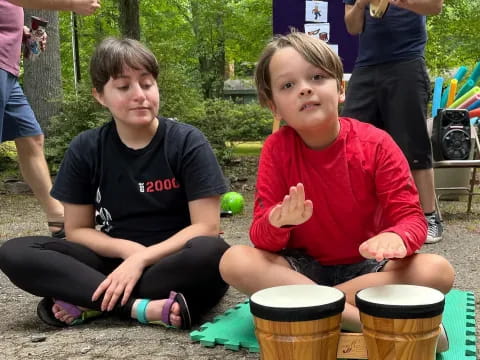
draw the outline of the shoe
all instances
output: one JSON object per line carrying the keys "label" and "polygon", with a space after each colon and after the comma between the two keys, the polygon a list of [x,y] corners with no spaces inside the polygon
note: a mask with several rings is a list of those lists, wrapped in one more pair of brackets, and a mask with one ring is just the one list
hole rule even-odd
{"label": "shoe", "polygon": [[442,240],[443,238],[443,227],[442,223],[438,220],[436,215],[435,213],[426,217],[428,225],[427,236],[425,243],[431,244],[432,243],[436,243]]}
{"label": "shoe", "polygon": [[62,222],[57,222],[49,221],[48,224],[49,227],[56,227],[60,228],[60,229],[51,233],[52,237],[60,239],[65,239],[65,234],[64,223]]}
{"label": "shoe", "polygon": [[170,321],[170,312],[171,308],[176,301],[180,307],[180,316],[182,320],[181,329],[190,329],[192,325],[191,322],[191,316],[185,299],[183,294],[171,291],[169,297],[164,304],[162,312],[161,320],[157,321],[151,321],[147,320],[146,315],[146,310],[148,303],[152,300],[148,299],[142,299],[138,304],[136,310],[137,315],[137,319],[140,323],[147,324],[153,324],[162,325],[168,327],[173,327]]}
{"label": "shoe", "polygon": [[[91,319],[97,318],[103,315],[103,313],[99,311],[93,310],[89,310],[81,311],[77,306],[58,300],[55,301],[51,298],[43,298],[37,306],[37,315],[42,321],[48,325],[58,327],[65,327],[77,325],[82,324],[88,320]],[[68,324],[57,319],[54,315],[52,311],[52,307],[54,304],[58,304],[67,312],[71,315],[76,318],[72,323]]]}
{"label": "shoe", "polygon": [[445,328],[443,324],[440,324],[440,329],[441,331],[438,338],[437,343],[436,352],[439,353],[445,352],[448,351],[449,347],[449,341],[448,336],[446,332]]}

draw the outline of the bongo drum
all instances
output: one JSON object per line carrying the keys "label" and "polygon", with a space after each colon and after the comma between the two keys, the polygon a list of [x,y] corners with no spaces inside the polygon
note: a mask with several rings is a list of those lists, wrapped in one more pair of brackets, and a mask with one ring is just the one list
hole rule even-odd
{"label": "bongo drum", "polygon": [[386,12],[389,5],[389,1],[387,0],[372,0],[370,3],[370,15],[375,18],[382,18],[385,12]]}
{"label": "bongo drum", "polygon": [[361,322],[369,360],[435,360],[437,339],[440,333],[440,327],[445,301],[444,295],[439,291],[428,287],[409,285],[387,285],[363,289],[356,294],[356,304],[360,312]]}
{"label": "bongo drum", "polygon": [[250,299],[250,309],[254,319],[255,331],[260,347],[261,360],[290,360],[294,359],[309,360],[337,360],[337,349],[340,332],[341,315],[345,304],[345,295],[340,290],[331,287],[316,285],[289,285],[269,288],[254,293]]}

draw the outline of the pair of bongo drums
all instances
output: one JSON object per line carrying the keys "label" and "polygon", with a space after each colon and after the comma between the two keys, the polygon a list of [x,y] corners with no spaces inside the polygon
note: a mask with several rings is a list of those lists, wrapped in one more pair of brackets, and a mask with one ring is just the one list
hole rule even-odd
{"label": "pair of bongo drums", "polygon": [[[345,294],[336,288],[318,285],[289,285],[269,288],[254,293],[250,299],[250,308],[254,319],[255,331],[260,347],[261,360],[335,360],[339,358],[360,358],[372,360],[434,360],[445,299],[440,291],[426,287],[410,285],[388,285],[363,289],[356,294],[356,304],[360,311],[363,335],[357,334],[341,333],[341,315],[345,305]],[[354,338],[354,342],[362,347],[348,356],[348,348],[342,338]]]}

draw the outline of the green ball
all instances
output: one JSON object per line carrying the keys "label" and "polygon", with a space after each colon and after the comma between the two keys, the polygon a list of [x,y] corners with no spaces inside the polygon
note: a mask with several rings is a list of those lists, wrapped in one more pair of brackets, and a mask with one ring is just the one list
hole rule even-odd
{"label": "green ball", "polygon": [[222,196],[221,203],[221,209],[224,211],[230,211],[234,214],[237,214],[243,211],[244,205],[244,200],[243,196],[239,193],[235,192],[227,192]]}

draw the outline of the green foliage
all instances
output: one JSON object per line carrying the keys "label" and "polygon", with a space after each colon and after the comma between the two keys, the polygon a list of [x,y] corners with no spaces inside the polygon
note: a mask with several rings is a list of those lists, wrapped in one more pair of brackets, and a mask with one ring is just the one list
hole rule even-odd
{"label": "green foliage", "polygon": [[[101,10],[96,15],[90,16],[77,16],[78,54],[79,52],[80,66],[81,82],[89,81],[89,63],[91,55],[97,43],[107,36],[119,36],[118,19],[118,6],[116,2],[110,0],[102,2]],[[62,77],[64,80],[64,90],[66,93],[74,91],[74,71],[72,41],[72,14],[69,12],[61,12],[59,17],[60,37],[61,44],[60,44],[62,64]]]}
{"label": "green foliage", "polygon": [[97,127],[108,121],[110,117],[109,113],[98,104],[91,94],[91,88],[84,85],[79,87],[78,95],[72,94],[65,96],[62,105],[62,109],[59,115],[51,118],[48,130],[48,136],[46,139],[45,151],[47,160],[53,172],[56,172],[72,139],[81,132],[89,129]]}
{"label": "green foliage", "polygon": [[16,169],[17,165],[17,153],[15,143],[12,141],[7,141],[0,144],[0,172]]}
{"label": "green foliage", "polygon": [[197,112],[192,117],[184,118],[178,117],[179,120],[192,124],[201,130],[208,139],[212,146],[220,163],[225,164],[231,160],[234,149],[226,144],[229,142],[241,140],[246,141],[254,141],[263,140],[271,131],[272,118],[270,113],[256,104],[242,105],[226,100],[210,99],[204,101],[201,107],[197,108]]}
{"label": "green foliage", "polygon": [[480,60],[480,44],[478,34],[480,34],[480,23],[477,16],[480,12],[480,1],[464,0],[445,0],[442,13],[438,15],[428,17],[427,26],[429,38],[426,49],[426,57],[427,65],[432,74],[436,76],[443,75],[447,72],[462,65],[472,68],[475,63]]}
{"label": "green foliage", "polygon": [[232,141],[260,141],[265,139],[271,132],[272,124],[273,120],[271,112],[257,104],[251,104],[243,105],[238,104],[229,107],[229,113],[228,111],[229,118],[228,120],[231,125],[230,133],[227,140]]}
{"label": "green foliage", "polygon": [[226,36],[226,51],[227,59],[236,63],[251,62],[256,62],[262,50],[266,43],[272,36],[272,0],[244,0],[242,1],[229,1],[230,15],[225,21],[225,26],[228,32]]}

